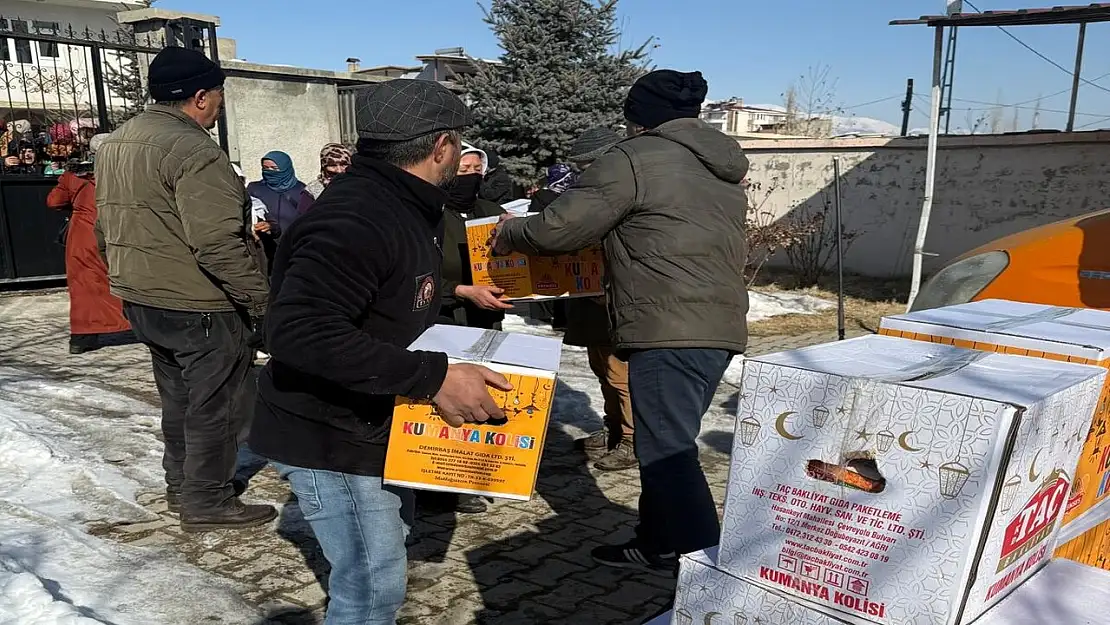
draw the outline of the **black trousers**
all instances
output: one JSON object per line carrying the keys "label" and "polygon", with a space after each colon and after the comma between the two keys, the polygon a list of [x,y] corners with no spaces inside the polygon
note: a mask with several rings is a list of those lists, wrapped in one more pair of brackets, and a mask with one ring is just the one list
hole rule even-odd
{"label": "black trousers", "polygon": [[720,530],[715,503],[700,462],[697,442],[703,417],[711,405],[719,383],[733,355],[727,351],[712,349],[651,349],[629,353],[629,382],[635,429],[634,444],[640,467],[641,491],[639,503],[640,521],[636,534],[647,550],[660,554],[675,553],[684,554],[714,546],[719,542]]}
{"label": "black trousers", "polygon": [[252,358],[248,342],[250,334],[247,321],[240,314],[231,312],[206,313],[173,311],[126,303],[124,311],[140,341],[150,349],[155,380],[162,402],[162,430],[165,442],[163,464],[168,491],[180,493],[183,508],[191,514],[207,514],[226,506],[234,497],[231,482],[235,471],[239,435],[245,424],[243,389]]}

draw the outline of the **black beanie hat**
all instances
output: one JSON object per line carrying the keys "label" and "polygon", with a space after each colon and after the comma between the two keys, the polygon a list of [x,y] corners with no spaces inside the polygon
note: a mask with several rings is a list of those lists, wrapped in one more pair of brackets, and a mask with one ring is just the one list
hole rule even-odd
{"label": "black beanie hat", "polygon": [[213,89],[222,86],[225,81],[225,74],[219,66],[200,52],[180,47],[168,47],[161,51],[152,61],[149,68],[149,88],[152,98],[157,102],[174,102],[187,99],[195,95],[197,91]]}
{"label": "black beanie hat", "polygon": [[624,105],[624,113],[627,120],[645,128],[655,128],[669,121],[684,118],[697,118],[708,91],[708,85],[700,72],[685,73],[672,70],[656,70],[645,75],[636,81],[629,92]]}

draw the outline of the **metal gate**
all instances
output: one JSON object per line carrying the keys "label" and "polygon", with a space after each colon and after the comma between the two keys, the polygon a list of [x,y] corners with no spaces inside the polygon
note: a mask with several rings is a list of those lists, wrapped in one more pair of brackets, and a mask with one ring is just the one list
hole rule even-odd
{"label": "metal gate", "polygon": [[[64,277],[64,250],[55,241],[64,216],[45,208],[45,197],[65,169],[88,159],[90,138],[98,133],[108,133],[143,110],[148,101],[145,79],[150,62],[162,49],[139,44],[132,28],[125,27],[110,31],[92,31],[50,21],[0,16],[0,283]],[[190,33],[174,33],[167,25],[166,40],[176,43]],[[205,34],[214,45],[214,26]]]}

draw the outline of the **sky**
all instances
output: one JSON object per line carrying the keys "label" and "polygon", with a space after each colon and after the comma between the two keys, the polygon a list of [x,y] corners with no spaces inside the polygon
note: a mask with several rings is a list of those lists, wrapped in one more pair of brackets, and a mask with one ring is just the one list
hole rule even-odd
{"label": "sky", "polygon": [[[771,3],[748,0],[618,0],[625,48],[654,37],[658,45],[651,55],[655,66],[702,72],[708,81],[712,100],[737,96],[752,104],[782,104],[782,94],[794,80],[825,67],[835,80],[834,102],[845,114],[872,117],[899,125],[907,77],[916,80],[911,127],[926,127],[932,67],[933,30],[924,26],[889,26],[889,20],[944,13],[945,0],[777,0]],[[414,56],[441,48],[462,46],[471,56],[489,58],[499,56],[498,42],[482,19],[482,8],[472,0],[160,0],[156,6],[220,16],[220,36],[238,40],[238,57],[255,62],[340,70],[348,57],[361,58],[363,67],[388,64],[414,65]],[[1009,33],[1064,68],[1054,67],[995,27],[963,28],[959,33],[951,122],[952,129],[969,127],[989,114],[995,103],[1014,104],[1003,115],[1008,126],[1017,114],[1018,129],[1031,128],[1036,99],[1043,95],[1039,128],[1064,127],[1076,46],[1077,25],[1010,28]],[[1110,24],[1088,25],[1083,77],[1096,85],[1081,85],[1076,127],[1110,128]],[[971,0],[982,11],[1054,6],[1049,0]]]}

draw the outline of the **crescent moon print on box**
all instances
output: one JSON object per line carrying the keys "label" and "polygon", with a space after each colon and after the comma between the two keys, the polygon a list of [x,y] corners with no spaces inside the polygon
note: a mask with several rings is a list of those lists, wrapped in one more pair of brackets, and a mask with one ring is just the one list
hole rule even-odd
{"label": "crescent moon print on box", "polygon": [[[1074,309],[1000,300],[985,300],[937,309],[918,311],[884,318],[880,327],[881,334],[919,341],[953,344],[977,350],[1096,365],[1110,369],[1110,311],[1091,309]],[[1097,549],[1104,539],[1110,541],[1110,527],[1097,527],[1103,515],[1101,504],[1110,498],[1110,463],[1101,454],[1110,447],[1110,384],[1100,389],[1093,387],[1072,393],[1080,405],[1088,406],[1091,394],[1097,398],[1096,406],[1086,427],[1073,428],[1074,438],[1061,440],[1069,448],[1075,444],[1082,448],[1073,478],[1065,509],[1063,537],[1073,543],[1057,555],[1088,564],[1099,559]],[[1010,486],[1028,477],[1023,468],[1013,467],[1005,483]]]}
{"label": "crescent moon print on box", "polygon": [[1047,562],[1071,484],[1080,449],[1075,432],[1085,428],[1083,401],[1092,411],[1106,372],[1098,368],[996,354],[983,354],[948,346],[874,336],[744,361],[718,566],[729,573],[851,623],[945,625],[954,609],[964,603],[962,623],[970,622]]}

